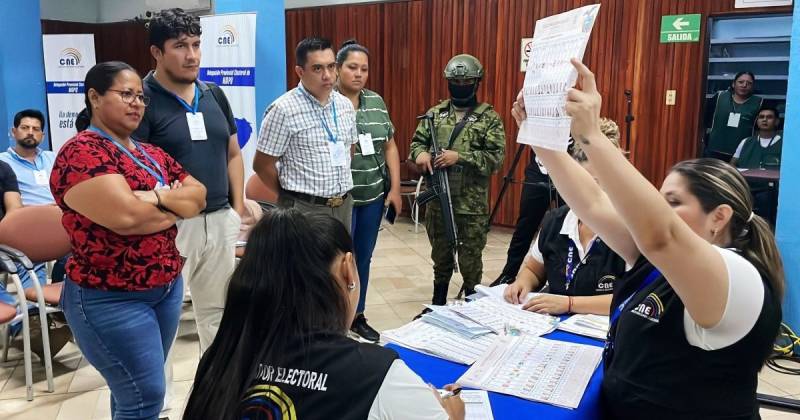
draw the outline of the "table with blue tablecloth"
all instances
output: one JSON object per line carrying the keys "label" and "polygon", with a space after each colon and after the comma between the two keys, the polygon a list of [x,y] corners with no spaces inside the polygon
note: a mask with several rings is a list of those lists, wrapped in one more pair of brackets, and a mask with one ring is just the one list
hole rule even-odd
{"label": "table with blue tablecloth", "polygon": [[[600,387],[602,379],[602,363],[593,374],[577,409],[562,408],[548,404],[531,401],[508,395],[489,392],[489,397],[495,420],[515,419],[600,419]],[[439,388],[449,383],[453,383],[466,372],[468,366],[431,356],[393,344],[386,345],[397,351],[403,361],[426,382],[430,383]],[[584,344],[602,347],[605,342],[557,330],[542,337],[549,339]]]}

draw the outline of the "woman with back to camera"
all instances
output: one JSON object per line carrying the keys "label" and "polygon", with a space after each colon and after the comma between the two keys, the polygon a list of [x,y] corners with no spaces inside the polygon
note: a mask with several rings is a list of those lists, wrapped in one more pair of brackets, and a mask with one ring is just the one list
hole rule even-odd
{"label": "woman with back to camera", "polygon": [[[663,182],[660,194],[601,134],[598,121],[601,101],[592,72],[577,60],[573,59],[582,88],[569,90],[566,110],[572,118],[571,130],[592,163],[599,185],[565,153],[534,147],[563,197],[577,215],[594,229],[607,244],[633,266],[615,292],[610,319],[609,339],[604,356],[602,399],[607,419],[759,419],[756,391],[759,371],[771,351],[781,320],[780,304],[783,291],[783,268],[774,238],[765,220],[752,213],[751,195],[744,179],[731,165],[715,159],[688,160],[675,165]],[[511,111],[519,124],[526,118],[521,92]]]}
{"label": "woman with back to camera", "polygon": [[211,346],[201,359],[184,415],[185,419],[429,419],[464,419],[464,403],[458,396],[437,400],[439,394],[430,388],[399,359],[394,351],[374,344],[356,342],[345,335],[353,320],[359,296],[359,280],[354,261],[352,241],[341,223],[328,215],[304,214],[295,209],[277,209],[265,215],[252,231],[243,257],[232,276],[220,329]]}
{"label": "woman with back to camera", "polygon": [[356,112],[356,124],[359,138],[351,164],[353,183],[352,233],[356,263],[360,280],[360,296],[355,318],[350,331],[367,341],[378,342],[381,335],[367,323],[364,313],[371,259],[376,243],[384,209],[391,206],[397,215],[402,209],[400,190],[400,161],[397,146],[394,140],[394,128],[382,96],[365,88],[369,74],[369,51],[354,40],[344,42],[336,57],[338,78],[336,89],[351,101]]}
{"label": "woman with back to camera", "polygon": [[[565,205],[547,212],[543,220],[541,229],[532,245],[514,282],[505,287],[504,297],[510,303],[523,305],[523,309],[534,312],[556,315],[571,313],[608,315],[615,284],[625,271],[625,261],[605,244],[587,224],[583,222]],[[600,124],[601,132],[619,149],[619,128],[613,120],[601,117]],[[568,148],[569,155],[592,175],[593,169],[579,143],[573,141]],[[549,287],[547,293],[540,293],[526,301],[528,293],[541,289],[546,281]]]}
{"label": "woman with back to camera", "polygon": [[98,63],[87,72],[85,83],[85,102],[92,125],[62,145],[49,180],[56,203],[63,211],[62,221],[72,245],[72,253],[67,263],[61,304],[69,326],[83,355],[103,376],[111,390],[111,413],[113,419],[156,419],[163,403],[165,384],[163,369],[166,355],[177,331],[182,299],[181,258],[175,245],[177,218],[196,216],[205,205],[205,188],[160,148],[132,141],[130,134],[137,128],[149,99],[143,95],[141,80],[133,68],[122,62]]}

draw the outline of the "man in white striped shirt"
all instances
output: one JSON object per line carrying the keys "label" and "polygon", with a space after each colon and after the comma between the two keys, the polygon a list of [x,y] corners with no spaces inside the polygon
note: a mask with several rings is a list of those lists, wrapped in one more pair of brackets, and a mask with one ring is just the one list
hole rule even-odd
{"label": "man in white striped shirt", "polygon": [[352,176],[350,171],[352,147],[358,138],[355,120],[355,111],[350,100],[333,89],[336,79],[335,56],[329,40],[313,37],[302,40],[296,48],[296,71],[301,80],[298,86],[281,96],[268,107],[261,126],[253,168],[265,185],[279,193],[278,205],[282,207],[294,207],[304,211],[329,214],[342,222],[349,231],[351,227],[352,197],[349,193],[353,186]]}

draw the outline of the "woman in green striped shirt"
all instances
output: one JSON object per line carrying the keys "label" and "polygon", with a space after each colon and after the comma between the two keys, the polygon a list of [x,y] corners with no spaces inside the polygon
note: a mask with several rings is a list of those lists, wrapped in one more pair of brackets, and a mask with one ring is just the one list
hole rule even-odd
{"label": "woman in green striped shirt", "polygon": [[349,40],[343,44],[336,57],[339,78],[337,86],[338,91],[350,99],[356,112],[356,121],[359,138],[352,161],[353,188],[351,192],[353,199],[353,208],[351,232],[354,244],[354,250],[360,282],[360,296],[355,318],[351,326],[351,331],[367,341],[377,342],[381,335],[368,325],[363,313],[365,304],[371,258],[375,247],[384,207],[393,206],[396,212],[400,213],[402,204],[401,200],[399,170],[400,166],[398,149],[393,138],[394,128],[383,100],[380,95],[365,88],[369,72],[369,51],[354,40]]}

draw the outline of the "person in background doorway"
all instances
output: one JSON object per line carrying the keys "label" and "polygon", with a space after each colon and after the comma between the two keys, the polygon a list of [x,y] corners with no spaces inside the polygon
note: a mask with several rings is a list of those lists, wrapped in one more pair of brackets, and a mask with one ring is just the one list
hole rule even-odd
{"label": "person in background doorway", "polygon": [[755,78],[754,73],[747,71],[743,71],[736,74],[730,86],[727,90],[717,92],[714,97],[706,101],[705,124],[707,131],[707,138],[703,155],[707,157],[714,157],[729,161],[741,139],[749,137],[753,134],[754,121],[758,112],[762,105],[763,99],[753,94]]}

